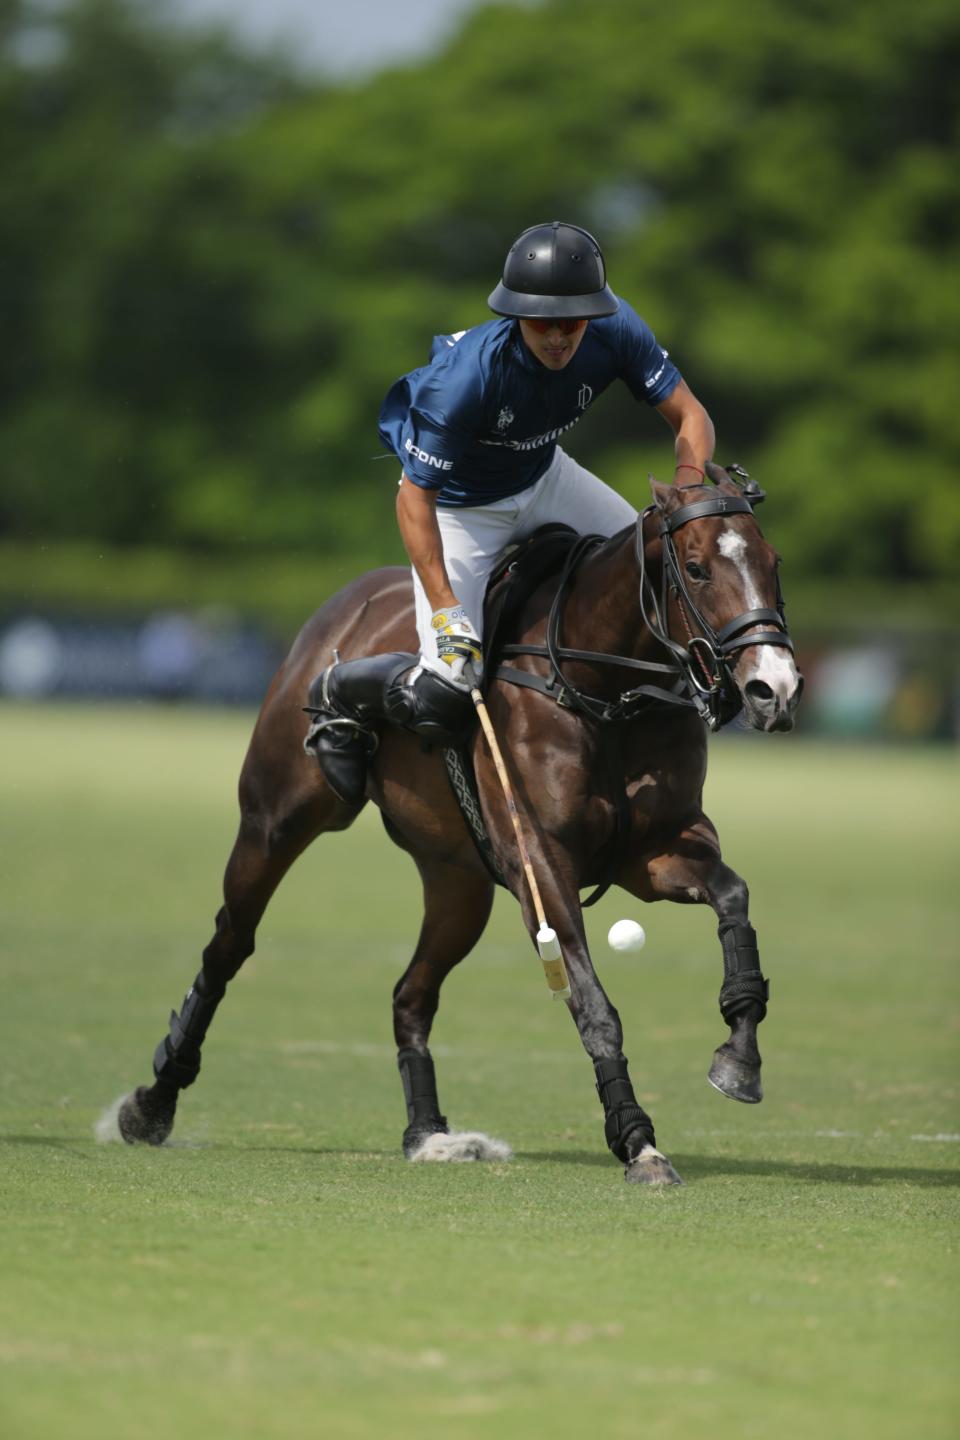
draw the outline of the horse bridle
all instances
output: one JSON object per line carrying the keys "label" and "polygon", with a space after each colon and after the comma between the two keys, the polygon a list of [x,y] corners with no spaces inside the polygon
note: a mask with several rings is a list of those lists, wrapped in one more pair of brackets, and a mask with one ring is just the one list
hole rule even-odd
{"label": "horse bridle", "polygon": [[[738,713],[741,703],[730,660],[741,650],[758,645],[776,645],[793,651],[794,647],[787,626],[778,570],[776,576],[776,609],[758,608],[743,612],[715,631],[696,605],[685,582],[673,536],[685,524],[704,517],[750,513],[764,497],[758,486],[753,494],[729,495],[719,493],[683,506],[667,515],[660,512],[659,532],[662,543],[662,583],[659,603],[644,566],[643,522],[660,508],[651,504],[638,520],[636,541],[638,565],[641,573],[641,606],[647,626],[656,639],[672,653],[687,685],[692,701],[712,730],[717,728]],[[666,621],[670,592],[675,599],[689,637],[686,648],[670,638]],[[652,622],[643,602],[644,592],[654,618]],[[758,632],[751,628],[759,625],[773,626]]]}
{"label": "horse bridle", "polygon": [[[602,723],[630,720],[644,703],[659,702],[694,708],[712,731],[717,729],[738,714],[742,704],[729,658],[754,645],[775,645],[794,650],[787,628],[778,572],[775,609],[757,608],[742,613],[715,631],[693,600],[686,585],[673,538],[677,530],[692,521],[711,516],[751,514],[765,494],[739,467],[729,466],[727,472],[746,481],[739,496],[718,493],[682,506],[667,516],[653,503],[638,516],[635,535],[636,554],[640,576],[640,608],[648,630],[673,658],[668,664],[563,647],[560,642],[563,602],[574,573],[588,551],[605,542],[602,536],[582,536],[571,548],[548,616],[545,645],[505,645],[502,656],[526,654],[549,658],[553,672],[548,679],[500,664],[497,677],[548,694],[559,704]],[[611,665],[672,677],[673,687],[644,683],[622,692],[617,701],[603,701],[576,688],[563,674],[561,662],[572,660]],[[645,521],[659,513],[659,533],[662,544],[662,584],[659,599],[646,569],[644,537]],[[667,618],[671,593],[677,602],[689,638],[686,647],[669,636]],[[757,624],[772,627],[759,632],[751,631]]]}

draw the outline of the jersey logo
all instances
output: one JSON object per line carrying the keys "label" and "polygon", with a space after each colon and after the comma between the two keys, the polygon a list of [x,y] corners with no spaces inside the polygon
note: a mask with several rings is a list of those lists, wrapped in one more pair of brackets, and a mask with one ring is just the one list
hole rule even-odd
{"label": "jersey logo", "polygon": [[432,455],[418,447],[408,438],[405,442],[405,450],[424,464],[434,467],[443,471],[449,471],[453,469],[453,462]]}
{"label": "jersey logo", "polygon": [[540,434],[521,440],[507,438],[499,439],[486,439],[478,436],[479,443],[488,446],[500,446],[516,451],[526,451],[542,448],[556,441],[558,437],[575,426],[581,418],[578,414],[572,420],[561,426]]}
{"label": "jersey logo", "polygon": [[515,418],[514,412],[506,405],[499,413],[496,425],[496,430],[502,435],[513,422]]}
{"label": "jersey logo", "polygon": [[646,388],[652,389],[660,379],[666,367],[666,361],[669,353],[666,349],[661,349],[661,356],[663,362],[660,367],[650,378],[646,379],[644,383]]}
{"label": "jersey logo", "polygon": [[581,411],[585,410],[593,398],[593,391],[591,386],[583,384],[578,391],[577,400],[578,406]]}
{"label": "jersey logo", "polygon": [[452,333],[450,337],[447,338],[446,342],[449,348],[453,348],[458,341],[467,333],[465,329],[460,331]]}

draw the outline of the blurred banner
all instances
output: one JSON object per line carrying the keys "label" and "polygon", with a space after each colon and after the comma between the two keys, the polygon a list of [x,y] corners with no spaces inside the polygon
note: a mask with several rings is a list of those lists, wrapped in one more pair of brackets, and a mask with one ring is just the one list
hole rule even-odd
{"label": "blurred banner", "polygon": [[66,620],[27,615],[19,617],[0,630],[0,695],[31,700],[65,698],[186,700],[258,706],[283,655],[279,646],[259,629],[228,614],[196,615],[160,611],[140,621]]}
{"label": "blurred banner", "polygon": [[[16,699],[150,699],[259,706],[285,649],[264,629],[225,612],[160,611],[139,620],[68,620],[21,614],[0,629],[0,696]],[[798,733],[894,740],[960,740],[960,677],[955,663],[946,665],[939,636],[913,632],[909,637],[879,636],[840,648],[811,645],[797,652],[806,687],[797,723]]]}

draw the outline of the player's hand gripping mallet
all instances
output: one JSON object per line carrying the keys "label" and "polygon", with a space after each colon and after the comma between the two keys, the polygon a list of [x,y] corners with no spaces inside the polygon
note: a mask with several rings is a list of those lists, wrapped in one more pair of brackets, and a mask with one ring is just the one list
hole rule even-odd
{"label": "player's hand gripping mallet", "polygon": [[514,830],[519,854],[531,895],[538,924],[536,942],[548,985],[554,999],[568,1000],[571,994],[563,956],[555,931],[548,925],[539,889],[529,856],[511,786],[503,759],[473,667],[468,664],[462,672],[471,685],[470,693],[492,756]]}

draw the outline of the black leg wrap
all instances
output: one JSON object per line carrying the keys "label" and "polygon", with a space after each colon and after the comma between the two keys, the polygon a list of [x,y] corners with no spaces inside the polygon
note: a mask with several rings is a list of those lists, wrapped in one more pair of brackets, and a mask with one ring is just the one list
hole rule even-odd
{"label": "black leg wrap", "polygon": [[408,1125],[403,1138],[404,1154],[411,1155],[430,1133],[448,1133],[447,1119],[439,1111],[434,1062],[430,1054],[406,1047],[398,1051],[398,1063],[407,1109]]}
{"label": "black leg wrap", "polygon": [[605,1138],[613,1154],[627,1165],[646,1144],[656,1145],[652,1121],[636,1100],[628,1074],[628,1061],[621,1056],[614,1059],[594,1061],[597,1091],[605,1112]]}
{"label": "black leg wrap", "polygon": [[749,924],[730,923],[719,927],[719,932],[724,958],[724,982],[720,993],[719,1004],[724,1020],[731,1026],[734,1019],[756,1004],[761,1008],[758,1021],[763,1019],[766,1013],[769,994],[769,981],[762,975],[754,928]]}
{"label": "black leg wrap", "polygon": [[211,988],[202,971],[185,998],[180,1013],[171,1012],[169,1033],[156,1049],[153,1063],[154,1073],[158,1084],[173,1089],[184,1089],[195,1081],[200,1070],[201,1058],[200,1048],[217,1007],[225,992],[224,987],[218,990]]}

